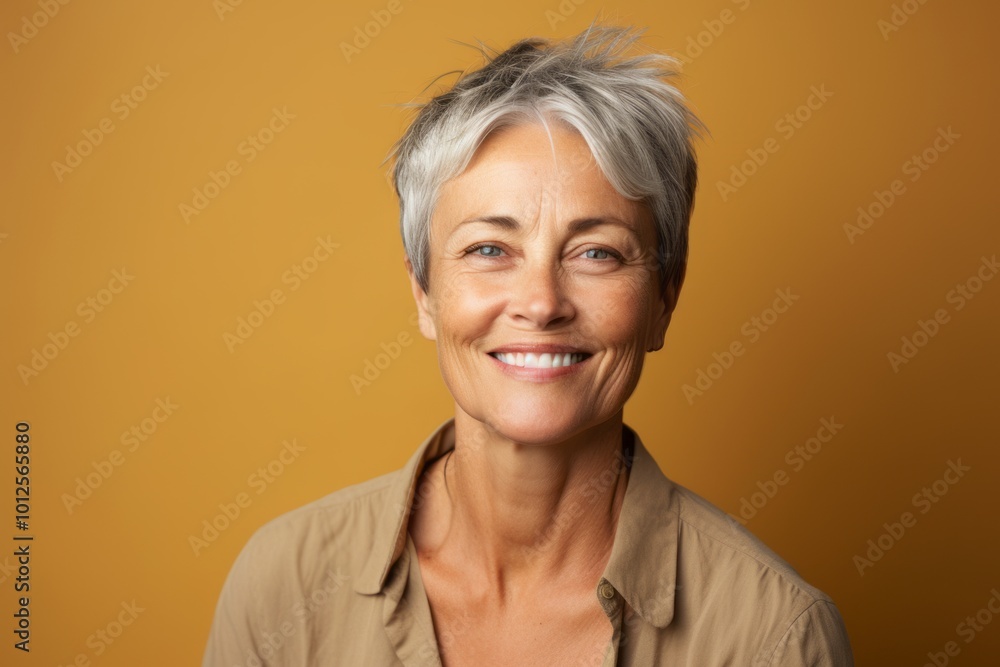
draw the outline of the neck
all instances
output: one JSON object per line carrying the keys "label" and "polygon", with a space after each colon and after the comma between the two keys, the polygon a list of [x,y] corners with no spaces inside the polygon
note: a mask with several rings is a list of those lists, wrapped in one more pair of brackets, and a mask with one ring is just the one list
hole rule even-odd
{"label": "neck", "polygon": [[524,445],[513,441],[456,409],[455,448],[443,468],[447,492],[439,549],[462,555],[487,586],[503,597],[507,589],[542,581],[552,583],[563,575],[579,585],[581,574],[596,582],[607,564],[627,481],[627,471],[622,458],[622,410],[606,421],[564,441],[542,445]]}

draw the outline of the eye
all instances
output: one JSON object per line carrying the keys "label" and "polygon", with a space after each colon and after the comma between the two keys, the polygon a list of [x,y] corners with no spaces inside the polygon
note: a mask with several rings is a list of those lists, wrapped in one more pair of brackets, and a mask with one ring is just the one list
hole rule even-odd
{"label": "eye", "polygon": [[[501,257],[502,251],[498,246],[485,243],[480,244],[477,244],[467,249],[465,254],[472,254],[474,253],[480,256],[487,257]],[[481,251],[487,251],[485,252],[479,252]]]}
{"label": "eye", "polygon": [[587,259],[605,260],[610,258],[620,260],[622,259],[621,255],[615,252],[605,248],[591,248],[583,252]]}

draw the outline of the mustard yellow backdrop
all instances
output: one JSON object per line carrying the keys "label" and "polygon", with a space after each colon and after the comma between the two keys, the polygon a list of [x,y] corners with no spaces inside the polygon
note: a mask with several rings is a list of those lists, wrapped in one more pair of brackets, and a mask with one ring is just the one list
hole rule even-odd
{"label": "mustard yellow backdrop", "polygon": [[[399,468],[431,430],[454,413],[430,343],[419,335],[404,269],[396,206],[382,160],[410,117],[402,108],[439,74],[481,64],[468,42],[502,47],[529,35],[558,38],[578,33],[595,18],[648,27],[646,43],[684,59],[682,87],[713,135],[698,145],[701,171],[687,279],[663,350],[651,356],[626,414],[668,475],[731,513],[839,604],[861,665],[994,665],[1000,652],[1000,529],[997,518],[1000,296],[997,179],[997,5],[984,1],[888,0],[839,2],[522,0],[498,4],[420,0],[305,3],[217,0],[163,2],[12,0],[0,9],[3,79],[0,400],[0,663],[7,665],[198,665],[221,584],[238,551],[256,528],[278,515],[337,489]],[[15,647],[25,626],[29,653]]]}

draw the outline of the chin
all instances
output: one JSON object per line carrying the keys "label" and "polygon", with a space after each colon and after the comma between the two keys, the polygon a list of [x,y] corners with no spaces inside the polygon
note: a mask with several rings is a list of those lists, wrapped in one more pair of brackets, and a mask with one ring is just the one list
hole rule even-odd
{"label": "chin", "polygon": [[526,396],[498,403],[480,419],[506,438],[516,442],[528,445],[543,445],[564,441],[577,434],[593,421],[593,415],[581,415],[576,405],[568,406],[565,401],[559,402],[540,400],[533,400]]}

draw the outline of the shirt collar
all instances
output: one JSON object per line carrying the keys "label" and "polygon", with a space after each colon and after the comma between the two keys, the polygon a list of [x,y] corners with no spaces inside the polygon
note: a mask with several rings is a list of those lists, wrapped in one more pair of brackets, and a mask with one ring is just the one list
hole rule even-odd
{"label": "shirt collar", "polygon": [[631,438],[634,444],[630,473],[616,528],[612,551],[603,576],[644,620],[658,628],[666,627],[673,618],[675,593],[677,586],[677,559],[679,532],[679,501],[673,484],[663,473],[634,430],[623,423],[623,442]]}
{"label": "shirt collar", "polygon": [[381,593],[390,569],[402,554],[406,546],[409,515],[419,478],[427,464],[454,448],[454,418],[450,418],[442,424],[421,444],[402,469],[395,474],[376,526],[376,531],[369,556],[354,586],[357,592],[365,594]]}
{"label": "shirt collar", "polygon": [[[633,429],[623,423],[623,444],[632,443],[630,474],[618,521],[611,553],[602,578],[613,586],[627,603],[646,621],[659,628],[667,626],[673,618],[677,571],[679,516],[677,495],[673,485],[664,475]],[[381,593],[389,572],[406,547],[409,515],[419,478],[427,464],[454,448],[454,417],[442,424],[423,442],[393,479],[380,515],[369,556],[355,583],[355,591],[365,594]]]}

